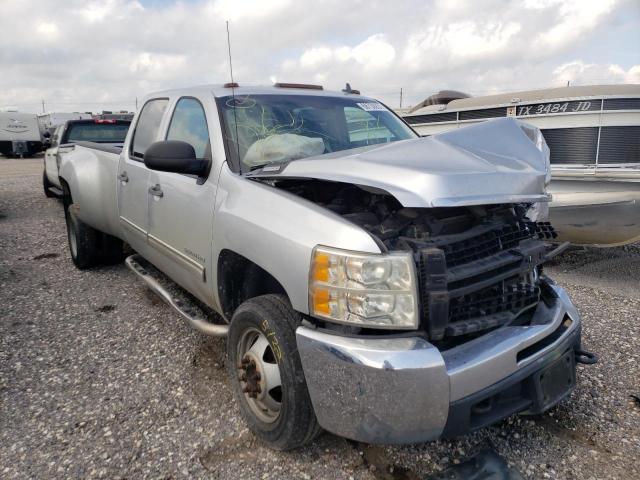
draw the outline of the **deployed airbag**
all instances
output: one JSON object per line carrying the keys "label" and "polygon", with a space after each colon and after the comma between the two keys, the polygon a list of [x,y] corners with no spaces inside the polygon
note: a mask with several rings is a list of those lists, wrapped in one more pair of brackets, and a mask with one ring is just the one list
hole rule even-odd
{"label": "deployed airbag", "polygon": [[269,163],[288,161],[322,154],[325,148],[324,141],[320,138],[313,138],[289,133],[272,135],[254,142],[248,150],[243,160],[246,165],[253,166],[263,165]]}

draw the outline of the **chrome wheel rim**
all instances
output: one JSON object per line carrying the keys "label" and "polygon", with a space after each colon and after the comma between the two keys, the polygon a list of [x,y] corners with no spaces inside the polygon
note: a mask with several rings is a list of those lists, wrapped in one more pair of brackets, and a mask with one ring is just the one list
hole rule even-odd
{"label": "chrome wheel rim", "polygon": [[242,335],[238,343],[237,354],[238,380],[247,403],[252,413],[260,420],[265,423],[274,423],[279,417],[282,406],[282,385],[279,366],[276,361],[272,348],[264,334],[255,328],[249,328]]}

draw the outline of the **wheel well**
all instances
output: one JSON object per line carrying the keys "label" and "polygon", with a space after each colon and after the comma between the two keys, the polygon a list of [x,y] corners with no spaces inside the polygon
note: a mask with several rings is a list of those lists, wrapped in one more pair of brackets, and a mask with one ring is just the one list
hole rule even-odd
{"label": "wheel well", "polygon": [[230,319],[238,306],[248,299],[267,294],[286,294],[284,287],[268,272],[247,258],[230,250],[223,250],[220,254],[218,261],[217,280],[220,305],[225,316]]}

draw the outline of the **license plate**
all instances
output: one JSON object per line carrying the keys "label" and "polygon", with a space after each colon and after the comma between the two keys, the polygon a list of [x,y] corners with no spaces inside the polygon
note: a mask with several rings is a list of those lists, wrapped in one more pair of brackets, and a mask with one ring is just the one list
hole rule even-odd
{"label": "license plate", "polygon": [[541,410],[546,410],[557,403],[575,387],[575,359],[573,350],[570,350],[537,374],[539,389]]}

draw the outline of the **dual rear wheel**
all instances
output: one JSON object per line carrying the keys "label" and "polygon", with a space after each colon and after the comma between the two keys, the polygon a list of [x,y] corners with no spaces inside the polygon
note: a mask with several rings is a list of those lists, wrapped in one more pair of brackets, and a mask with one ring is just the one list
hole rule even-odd
{"label": "dual rear wheel", "polygon": [[77,210],[77,206],[70,204],[65,198],[64,205],[65,219],[66,223],[69,248],[72,260],[76,267],[83,270],[100,265],[110,265],[122,262],[124,258],[123,251],[123,242],[117,238],[99,231],[86,224],[78,217]]}

